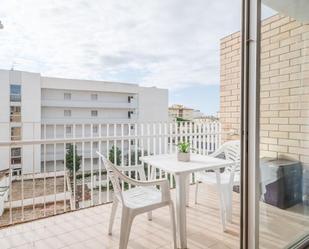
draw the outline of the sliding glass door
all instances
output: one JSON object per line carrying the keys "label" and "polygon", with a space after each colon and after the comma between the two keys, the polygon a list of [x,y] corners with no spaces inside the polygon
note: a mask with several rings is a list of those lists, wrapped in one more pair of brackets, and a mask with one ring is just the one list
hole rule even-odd
{"label": "sliding glass door", "polygon": [[[247,156],[243,159],[245,189],[243,207],[244,214],[243,231],[243,241],[247,248],[263,248],[267,249],[286,248],[309,248],[309,242],[309,1],[303,0],[263,0],[261,1],[245,1],[244,29],[247,33],[247,38],[244,34],[243,63],[244,90],[243,97],[244,112],[243,117],[244,145]],[[250,239],[255,240],[251,244]]]}
{"label": "sliding glass door", "polygon": [[281,0],[263,0],[262,4],[260,38],[261,36],[260,63],[260,148],[260,172],[259,182],[260,188],[259,211],[259,248],[283,248],[301,243],[305,236],[309,236],[309,204],[308,200],[309,194],[309,147],[309,1]]}

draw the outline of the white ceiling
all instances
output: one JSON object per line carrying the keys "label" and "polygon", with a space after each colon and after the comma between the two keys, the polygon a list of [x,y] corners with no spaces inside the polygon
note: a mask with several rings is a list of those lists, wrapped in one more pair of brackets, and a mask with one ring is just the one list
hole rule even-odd
{"label": "white ceiling", "polygon": [[309,23],[309,0],[262,0],[263,4],[264,4],[278,12],[288,16],[292,17],[297,20],[304,23]]}

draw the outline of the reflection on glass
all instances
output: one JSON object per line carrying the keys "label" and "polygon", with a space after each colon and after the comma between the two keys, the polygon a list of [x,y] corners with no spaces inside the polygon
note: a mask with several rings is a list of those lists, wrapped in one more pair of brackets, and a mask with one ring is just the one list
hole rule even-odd
{"label": "reflection on glass", "polygon": [[21,100],[21,85],[12,84],[11,86],[10,84],[10,101],[13,102],[20,102]]}
{"label": "reflection on glass", "polygon": [[296,245],[294,243],[306,244],[306,235],[309,239],[309,131],[309,2],[305,1],[279,0],[265,0],[262,14],[263,18],[261,25],[261,51],[260,128],[260,153],[261,157],[260,168],[260,221],[259,236],[260,248],[283,248]]}
{"label": "reflection on glass", "polygon": [[11,106],[10,109],[10,122],[21,122],[21,107],[19,106]]}
{"label": "reflection on glass", "polygon": [[11,151],[11,163],[12,165],[21,164],[21,148],[12,148]]}
{"label": "reflection on glass", "polygon": [[21,140],[21,128],[19,127],[12,127],[11,130],[11,139],[12,141]]}

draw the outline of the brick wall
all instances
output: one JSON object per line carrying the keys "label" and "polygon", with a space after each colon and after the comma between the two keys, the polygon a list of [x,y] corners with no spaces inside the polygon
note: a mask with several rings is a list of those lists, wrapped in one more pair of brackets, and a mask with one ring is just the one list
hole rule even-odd
{"label": "brick wall", "polygon": [[241,51],[240,42],[240,32],[237,32],[221,39],[220,50],[220,116],[220,120],[222,124],[222,128],[225,133],[231,133],[231,135],[226,134],[222,136],[223,141],[229,140],[238,139],[238,137],[240,126],[240,55]]}
{"label": "brick wall", "polygon": [[[261,143],[261,156],[266,156],[299,160],[302,162],[306,169],[309,169],[309,25],[304,25],[288,17],[276,15],[263,21],[262,25],[261,62],[261,131],[260,135]],[[225,132],[235,129],[239,135],[240,121],[239,114],[240,100],[240,33],[238,32],[221,39],[221,98],[220,119],[222,123],[222,127]],[[304,175],[305,185],[308,184],[308,191],[304,191],[309,193],[309,171],[305,170]],[[239,136],[233,136],[225,135],[224,140],[239,138]]]}

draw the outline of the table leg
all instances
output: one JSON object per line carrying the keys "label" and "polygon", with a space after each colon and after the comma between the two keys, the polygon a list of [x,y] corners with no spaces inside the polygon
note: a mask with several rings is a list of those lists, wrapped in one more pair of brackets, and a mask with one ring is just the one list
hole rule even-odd
{"label": "table leg", "polygon": [[225,200],[224,200],[222,188],[221,183],[220,170],[215,170],[216,175],[217,185],[218,192],[220,204],[220,214],[221,218],[222,226],[223,231],[226,231],[226,211]]}
{"label": "table leg", "polygon": [[177,174],[176,176],[175,174],[176,186],[176,211],[177,225],[178,237],[180,241],[180,248],[183,249],[187,248],[187,233],[186,228],[187,230],[186,221],[186,186],[187,174]]}
{"label": "table leg", "polygon": [[190,175],[187,175],[186,178],[186,206],[189,207],[190,195],[189,197],[190,189]]}

